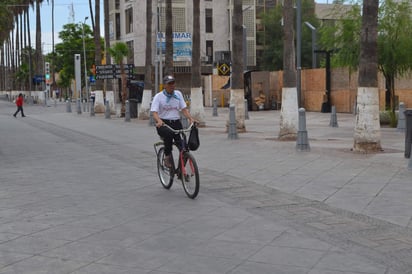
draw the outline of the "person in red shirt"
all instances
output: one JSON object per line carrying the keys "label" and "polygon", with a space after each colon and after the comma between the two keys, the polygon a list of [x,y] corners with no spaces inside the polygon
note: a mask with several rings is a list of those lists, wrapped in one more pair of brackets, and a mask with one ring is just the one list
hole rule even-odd
{"label": "person in red shirt", "polygon": [[22,117],[27,117],[24,115],[23,106],[23,101],[24,101],[22,93],[21,92],[16,100],[17,111],[15,112],[13,116],[16,117],[16,115],[17,115],[20,110],[21,112]]}

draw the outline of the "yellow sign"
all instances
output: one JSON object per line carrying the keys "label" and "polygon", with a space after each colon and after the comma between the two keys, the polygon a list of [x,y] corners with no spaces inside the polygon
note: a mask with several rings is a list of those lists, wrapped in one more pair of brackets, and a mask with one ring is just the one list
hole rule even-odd
{"label": "yellow sign", "polygon": [[230,68],[228,64],[227,63],[223,63],[218,65],[218,74],[222,76],[226,76],[230,75]]}

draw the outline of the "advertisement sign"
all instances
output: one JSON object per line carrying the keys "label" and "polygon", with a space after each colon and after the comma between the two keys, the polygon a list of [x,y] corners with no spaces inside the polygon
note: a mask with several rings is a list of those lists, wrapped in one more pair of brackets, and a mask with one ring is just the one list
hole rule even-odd
{"label": "advertisement sign", "polygon": [[[192,52],[192,37],[191,33],[185,32],[174,32],[173,35],[173,60],[176,61],[187,61],[191,62]],[[161,32],[162,33],[158,33],[157,40],[157,47],[162,49],[162,54],[164,57],[166,48],[165,44],[166,36],[165,38],[165,33]]]}

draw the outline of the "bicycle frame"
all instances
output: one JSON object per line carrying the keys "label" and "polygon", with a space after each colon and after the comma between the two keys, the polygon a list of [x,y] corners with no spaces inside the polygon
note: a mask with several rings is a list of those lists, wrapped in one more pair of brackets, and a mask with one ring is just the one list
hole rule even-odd
{"label": "bicycle frame", "polygon": [[157,165],[159,178],[164,188],[168,189],[172,186],[175,175],[182,181],[183,187],[188,197],[192,199],[196,198],[199,191],[199,171],[195,159],[191,153],[187,143],[187,139],[186,132],[190,131],[193,125],[192,124],[186,129],[175,130],[166,125],[173,133],[180,134],[181,139],[181,143],[173,142],[173,143],[179,150],[177,158],[172,157],[173,163],[171,167],[164,167],[164,141],[159,141],[154,144],[154,149],[157,156]]}

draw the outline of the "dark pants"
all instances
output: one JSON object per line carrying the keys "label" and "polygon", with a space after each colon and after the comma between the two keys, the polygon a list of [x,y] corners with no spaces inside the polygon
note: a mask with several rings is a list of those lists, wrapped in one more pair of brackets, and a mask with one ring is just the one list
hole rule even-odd
{"label": "dark pants", "polygon": [[[176,134],[171,131],[167,128],[167,127],[163,126],[156,129],[160,137],[163,139],[164,143],[165,151],[165,155],[170,155],[170,154],[172,150],[173,140],[178,144],[179,150],[181,146],[181,138],[180,134]],[[178,130],[178,129],[182,129],[183,127],[180,120],[163,120],[165,124],[169,125],[172,128]]]}
{"label": "dark pants", "polygon": [[18,106],[17,109],[17,110],[14,114],[15,117],[17,115],[20,110],[21,112],[22,117],[24,117],[25,116],[23,111],[23,107],[22,106]]}

